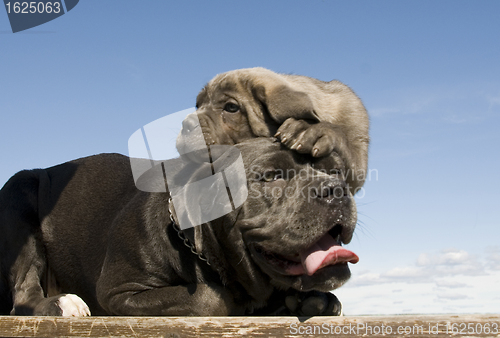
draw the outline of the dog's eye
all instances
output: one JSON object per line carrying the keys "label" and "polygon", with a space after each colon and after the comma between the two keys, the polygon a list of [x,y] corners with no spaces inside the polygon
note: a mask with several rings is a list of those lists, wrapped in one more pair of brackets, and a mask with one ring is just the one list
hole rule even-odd
{"label": "dog's eye", "polygon": [[226,103],[223,109],[228,112],[233,113],[235,113],[239,111],[240,110],[240,106],[234,103],[229,102],[227,103]]}
{"label": "dog's eye", "polygon": [[266,182],[270,182],[275,181],[282,178],[282,177],[281,173],[271,170],[269,171],[264,172],[262,179]]}

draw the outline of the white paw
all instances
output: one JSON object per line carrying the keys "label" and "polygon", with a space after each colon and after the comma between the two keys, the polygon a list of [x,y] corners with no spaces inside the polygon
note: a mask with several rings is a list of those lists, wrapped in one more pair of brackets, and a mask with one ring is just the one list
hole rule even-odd
{"label": "white paw", "polygon": [[87,305],[81,298],[76,295],[72,294],[67,294],[67,295],[60,297],[58,301],[58,305],[62,311],[62,316],[90,316],[91,314],[89,309]]}

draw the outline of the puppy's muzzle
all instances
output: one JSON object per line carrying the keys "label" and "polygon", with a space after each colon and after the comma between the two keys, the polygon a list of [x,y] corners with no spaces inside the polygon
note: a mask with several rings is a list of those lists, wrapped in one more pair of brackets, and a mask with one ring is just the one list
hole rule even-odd
{"label": "puppy's muzzle", "polygon": [[196,129],[200,127],[199,125],[199,121],[195,114],[197,113],[193,113],[191,114],[190,114],[183,120],[181,133],[185,136],[189,135],[190,134]]}

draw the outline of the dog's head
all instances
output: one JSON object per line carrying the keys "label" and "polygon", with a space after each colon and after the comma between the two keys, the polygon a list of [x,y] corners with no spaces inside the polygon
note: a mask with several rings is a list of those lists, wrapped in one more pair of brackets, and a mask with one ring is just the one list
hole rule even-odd
{"label": "dog's head", "polygon": [[184,120],[182,130],[177,140],[177,146],[181,153],[188,153],[192,144],[200,144],[198,138],[203,137],[206,144],[235,144],[250,138],[260,136],[272,136],[280,125],[290,116],[300,119],[319,121],[314,109],[313,103],[309,95],[295,84],[287,80],[284,76],[263,68],[249,68],[236,70],[218,75],[207,84],[198,95],[196,103],[197,111],[189,116]]}
{"label": "dog's head", "polygon": [[278,143],[270,143],[268,138],[257,142],[249,142],[248,147],[253,150],[241,148],[247,162],[249,189],[249,197],[243,207],[237,223],[247,247],[255,263],[269,276],[275,285],[304,290],[330,291],[344,284],[351,275],[347,263],[356,263],[359,257],[340,245],[350,243],[357,219],[355,202],[343,178],[344,164],[341,158],[335,153],[320,159],[302,155],[286,149]]}
{"label": "dog's head", "polygon": [[[355,202],[343,178],[344,164],[340,156],[335,153],[322,158],[315,158],[292,151],[270,138],[255,138],[237,145],[242,154],[248,185],[248,197],[240,208],[208,224],[195,228],[193,236],[203,240],[209,256],[214,240],[219,243],[215,259],[223,258],[232,268],[240,281],[249,288],[257,289],[268,283],[280,288],[287,289],[328,291],[337,288],[346,282],[351,275],[347,263],[357,263],[358,257],[341,245],[350,243],[357,220]],[[190,202],[194,205],[218,204],[216,199],[198,194],[200,200],[191,197]]]}

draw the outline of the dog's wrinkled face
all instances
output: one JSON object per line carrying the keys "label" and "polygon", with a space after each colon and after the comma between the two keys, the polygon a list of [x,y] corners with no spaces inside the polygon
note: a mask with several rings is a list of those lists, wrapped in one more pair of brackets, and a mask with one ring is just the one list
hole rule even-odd
{"label": "dog's wrinkled face", "polygon": [[[247,181],[248,197],[239,208],[203,226],[193,228],[195,238],[216,238],[223,252],[219,252],[233,267],[244,284],[261,287],[268,282],[279,288],[285,289],[292,288],[303,291],[315,290],[326,292],[341,286],[350,278],[348,263],[357,263],[358,256],[341,246],[351,241],[357,220],[355,201],[344,179],[345,165],[341,157],[333,151],[329,156],[317,158],[292,151],[273,138],[253,138],[235,146],[241,151]],[[225,195],[217,192],[209,195],[191,192],[186,200],[187,207],[177,217],[190,217],[188,211],[209,210],[219,207],[220,201],[215,197]],[[204,178],[202,169],[211,163],[194,164],[196,169],[190,179],[194,182]],[[225,167],[219,163],[225,159],[224,154],[215,160],[214,167]],[[203,246],[214,246],[205,239]],[[227,190],[223,184],[217,189]]]}
{"label": "dog's wrinkled face", "polygon": [[357,220],[355,202],[342,176],[344,165],[341,158],[335,152],[329,156],[319,159],[301,155],[286,149],[278,143],[273,143],[266,139],[262,139],[239,146],[245,159],[249,191],[248,199],[244,204],[235,224],[241,232],[245,245],[253,260],[271,279],[271,283],[279,287],[290,287],[305,291],[310,290],[327,291],[337,288],[346,282],[351,275],[347,263],[356,263],[359,257],[340,245],[350,243]]}

